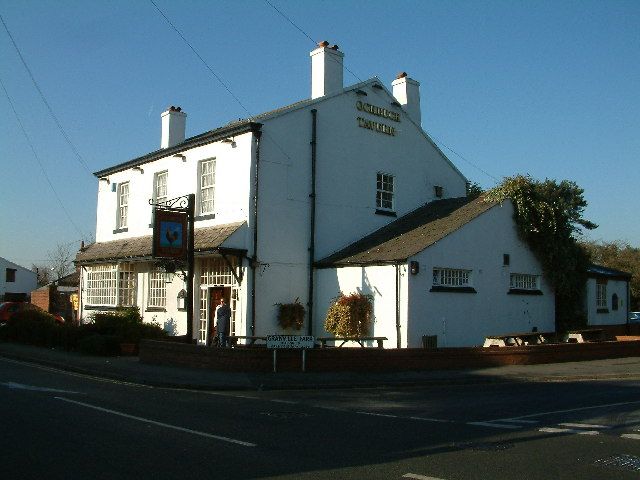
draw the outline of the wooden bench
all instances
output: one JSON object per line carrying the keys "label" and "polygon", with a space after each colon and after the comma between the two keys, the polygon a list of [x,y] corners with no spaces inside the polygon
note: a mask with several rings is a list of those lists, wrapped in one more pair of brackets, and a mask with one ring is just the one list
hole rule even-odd
{"label": "wooden bench", "polygon": [[254,346],[256,341],[262,341],[266,342],[266,336],[229,336],[228,341],[230,346],[234,347],[238,346],[238,340],[244,340],[247,342],[243,345],[250,346]]}
{"label": "wooden bench", "polygon": [[557,343],[557,334],[554,332],[522,332],[520,333],[511,333],[485,337],[484,347],[488,347],[497,346],[501,347],[510,346],[515,346],[532,345],[544,343]]}
{"label": "wooden bench", "polygon": [[337,347],[342,347],[346,343],[350,341],[357,342],[361,347],[365,347],[364,342],[369,341],[377,341],[377,348],[383,348],[383,341],[388,340],[388,337],[317,337],[316,339],[320,344],[320,348],[325,348],[328,341],[343,342]]}

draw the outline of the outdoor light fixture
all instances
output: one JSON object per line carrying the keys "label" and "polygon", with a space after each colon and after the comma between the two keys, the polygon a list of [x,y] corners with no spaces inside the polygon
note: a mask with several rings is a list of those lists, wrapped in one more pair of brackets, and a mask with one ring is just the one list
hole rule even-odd
{"label": "outdoor light fixture", "polygon": [[367,96],[367,94],[364,90],[358,89],[355,93],[362,96]]}
{"label": "outdoor light fixture", "polygon": [[186,308],[186,304],[185,306],[187,293],[185,289],[181,289],[177,296],[177,308],[180,310],[185,310]]}
{"label": "outdoor light fixture", "polygon": [[417,275],[419,272],[419,262],[417,261],[411,261],[410,264],[410,273],[413,275]]}
{"label": "outdoor light fixture", "polygon": [[110,184],[110,180],[106,177],[103,177],[98,180],[101,181],[108,183],[106,184]]}
{"label": "outdoor light fixture", "polygon": [[186,162],[186,156],[182,154],[174,154],[173,157],[181,158],[183,162]]}
{"label": "outdoor light fixture", "polygon": [[222,143],[226,143],[230,144],[232,148],[236,148],[237,145],[233,138],[226,138],[222,140]]}
{"label": "outdoor light fixture", "polygon": [[139,166],[136,166],[131,169],[139,171],[142,175],[144,172],[143,168]]}

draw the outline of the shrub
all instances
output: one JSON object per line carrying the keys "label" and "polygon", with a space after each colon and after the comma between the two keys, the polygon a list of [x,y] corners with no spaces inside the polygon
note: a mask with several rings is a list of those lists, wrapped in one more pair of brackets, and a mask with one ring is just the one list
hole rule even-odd
{"label": "shrub", "polygon": [[355,337],[366,336],[369,332],[373,310],[372,297],[361,293],[354,293],[346,296],[341,293],[330,307],[327,313],[324,326],[325,330],[339,337]]}
{"label": "shrub", "polygon": [[300,330],[303,326],[305,314],[305,307],[296,299],[293,303],[285,304],[278,304],[278,323],[281,328],[286,329]]}
{"label": "shrub", "polygon": [[102,356],[116,356],[120,351],[119,342],[116,336],[111,335],[91,334],[78,341],[77,346],[78,351],[84,354]]}

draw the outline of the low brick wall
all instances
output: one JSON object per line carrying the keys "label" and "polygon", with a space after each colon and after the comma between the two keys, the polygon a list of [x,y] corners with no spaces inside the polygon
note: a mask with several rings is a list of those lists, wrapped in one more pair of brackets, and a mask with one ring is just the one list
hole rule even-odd
{"label": "low brick wall", "polygon": [[[342,348],[308,349],[306,356],[306,370],[312,372],[328,372],[351,371],[383,372],[457,369],[523,364],[539,364],[640,356],[640,341],[573,344],[554,344],[517,347],[414,349]],[[244,372],[268,372],[273,370],[273,352],[263,347],[241,347],[230,349],[219,349],[179,343],[147,340],[140,343],[139,359],[142,363],[192,367],[221,371]],[[277,354],[278,371],[301,371],[301,350],[279,350]]]}

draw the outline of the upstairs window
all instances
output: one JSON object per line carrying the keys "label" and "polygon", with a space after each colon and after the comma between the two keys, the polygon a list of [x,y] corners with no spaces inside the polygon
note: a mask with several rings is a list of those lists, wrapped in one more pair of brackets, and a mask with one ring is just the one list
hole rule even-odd
{"label": "upstairs window", "polygon": [[214,212],[215,177],[215,159],[200,161],[199,176],[199,216],[212,215]]}
{"label": "upstairs window", "polygon": [[539,290],[539,275],[512,273],[510,276],[510,289],[521,290],[528,290],[535,291]]}
{"label": "upstairs window", "polygon": [[15,282],[16,280],[16,275],[17,269],[7,268],[6,269],[6,282],[11,283]]}
{"label": "upstairs window", "polygon": [[381,211],[392,212],[394,211],[394,176],[390,174],[378,172],[377,174],[376,189],[376,208]]}
{"label": "upstairs window", "polygon": [[117,229],[126,229],[128,226],[128,215],[129,193],[129,182],[125,182],[118,185],[118,206]]}
{"label": "upstairs window", "polygon": [[168,172],[166,171],[155,173],[154,184],[154,188],[153,193],[154,203],[161,204],[165,203],[167,200],[167,188]]}

